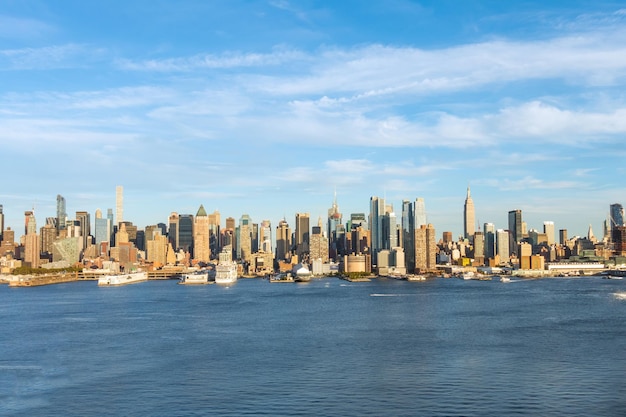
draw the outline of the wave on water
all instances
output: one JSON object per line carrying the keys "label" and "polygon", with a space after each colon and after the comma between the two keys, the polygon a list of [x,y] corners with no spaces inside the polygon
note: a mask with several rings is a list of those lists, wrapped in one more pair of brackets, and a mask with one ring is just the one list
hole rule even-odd
{"label": "wave on water", "polygon": [[621,300],[626,300],[626,291],[621,291],[623,292],[617,292],[613,293],[614,297]]}
{"label": "wave on water", "polygon": [[411,294],[393,293],[373,293],[369,295],[372,297],[395,297],[410,296],[414,296],[417,294]]}

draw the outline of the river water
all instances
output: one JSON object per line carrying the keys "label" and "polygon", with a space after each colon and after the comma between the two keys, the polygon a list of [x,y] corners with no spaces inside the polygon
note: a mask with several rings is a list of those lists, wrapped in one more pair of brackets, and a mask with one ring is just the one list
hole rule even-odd
{"label": "river water", "polygon": [[153,281],[115,288],[101,288],[91,281],[30,288],[0,287],[0,416],[199,416],[203,415],[246,416],[622,416],[626,415],[626,300],[615,295],[626,291],[626,281],[584,278],[525,280],[509,283],[447,279],[412,282],[381,279],[365,283],[351,283],[333,278],[317,279],[309,283],[270,283],[264,280],[242,279],[231,286],[182,286],[173,281]]}

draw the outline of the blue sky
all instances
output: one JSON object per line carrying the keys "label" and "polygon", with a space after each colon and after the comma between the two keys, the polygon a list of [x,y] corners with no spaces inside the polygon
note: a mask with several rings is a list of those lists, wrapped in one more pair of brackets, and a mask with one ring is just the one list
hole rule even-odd
{"label": "blue sky", "polygon": [[140,226],[166,221],[170,211],[195,214],[200,204],[228,218],[248,213],[255,222],[270,218],[274,227],[283,216],[293,225],[295,212],[309,212],[313,220],[325,215],[335,192],[345,221],[351,212],[369,212],[369,196],[384,196],[399,214],[402,199],[425,198],[428,220],[441,232],[462,233],[464,197],[470,183],[478,220],[507,228],[507,211],[520,208],[529,228],[541,228],[544,220],[555,221],[555,229],[567,228],[570,235],[585,235],[590,224],[598,237],[610,203],[626,203],[626,41],[626,3],[617,1],[379,1],[190,1],[109,1],[105,2],[6,0],[0,3],[0,147],[4,175],[0,195],[8,225],[22,232],[23,212],[34,206],[39,225],[55,213],[56,194],[65,196],[70,217],[78,210],[114,209],[116,184],[125,188],[125,218]]}

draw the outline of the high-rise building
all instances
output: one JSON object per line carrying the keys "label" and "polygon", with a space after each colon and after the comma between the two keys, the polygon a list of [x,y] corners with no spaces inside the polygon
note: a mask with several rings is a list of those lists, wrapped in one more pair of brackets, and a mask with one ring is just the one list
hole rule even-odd
{"label": "high-rise building", "polygon": [[510,249],[510,253],[517,253],[517,248],[518,244],[523,239],[523,234],[522,210],[515,210],[509,211],[508,216],[508,223],[509,231],[511,235],[509,239]]}
{"label": "high-rise building", "polygon": [[291,238],[291,231],[287,222],[284,218],[279,223],[276,229],[276,259],[280,261],[284,261],[288,257],[292,245]]}
{"label": "high-rise building", "polygon": [[499,257],[501,263],[508,263],[510,260],[510,254],[509,231],[501,229],[496,230],[496,238],[497,254]]}
{"label": "high-rise building", "polygon": [[616,203],[610,205],[610,224],[611,230],[613,230],[616,226],[620,226],[624,225],[624,216],[625,218],[624,209],[622,204]]}
{"label": "high-rise building", "polygon": [[496,253],[496,237],[495,233],[496,233],[495,225],[492,223],[484,223],[483,229],[484,239],[484,254],[485,258],[494,258]]}
{"label": "high-rise building", "polygon": [[568,236],[567,229],[560,229],[559,232],[559,244],[562,245],[566,245],[568,238]]}
{"label": "high-rise building", "polygon": [[76,211],[76,220],[79,222],[80,232],[82,240],[82,246],[84,250],[89,246],[91,230],[90,229],[90,214],[86,211]]}
{"label": "high-rise building", "polygon": [[97,247],[97,253],[101,250],[103,241],[106,245],[108,247],[111,237],[110,220],[107,218],[102,218],[102,214],[99,208],[95,214],[95,243]]}
{"label": "high-rise building", "polygon": [[466,197],[464,207],[464,237],[467,239],[471,239],[474,234],[475,228],[475,210],[473,201],[471,197],[469,184],[468,184]]}
{"label": "high-rise building", "polygon": [[383,220],[385,212],[385,199],[374,196],[370,198],[370,214],[369,223],[371,234],[371,254],[373,260],[377,259],[377,253],[384,248],[384,243]]}
{"label": "high-rise building", "polygon": [[336,192],[335,191],[332,207],[328,211],[327,231],[327,235],[329,242],[329,256],[335,258],[339,256],[344,254],[339,252],[340,246],[341,246],[338,241],[337,230],[338,226],[342,225],[342,216],[338,209]]}
{"label": "high-rise building", "polygon": [[193,215],[189,214],[179,214],[178,235],[178,247],[185,252],[193,255]]}
{"label": "high-rise building", "polygon": [[415,222],[417,218],[415,210],[415,206],[417,205],[417,200],[415,205],[408,200],[403,200],[402,205],[402,217],[401,222],[402,246],[404,250],[407,270],[412,272],[415,268],[415,261],[414,238]]}
{"label": "high-rise building", "polygon": [[66,201],[64,197],[60,195],[57,195],[56,200],[57,200],[56,207],[57,223],[56,221],[57,232],[65,228],[66,224],[67,217],[66,208]]}
{"label": "high-rise building", "polygon": [[309,213],[296,213],[296,217],[295,222],[296,222],[295,235],[295,251],[298,256],[298,260],[301,261],[303,257],[308,255],[310,250],[310,218]]}
{"label": "high-rise building", "polygon": [[473,239],[474,247],[474,259],[481,261],[480,263],[484,262],[485,254],[485,237],[482,231],[476,231],[474,234],[474,241]]}
{"label": "high-rise building", "polygon": [[179,248],[179,216],[177,212],[172,212],[168,219],[168,235],[167,233],[169,243],[170,243],[176,252]]}
{"label": "high-rise building", "polygon": [[436,268],[436,243],[435,230],[432,224],[421,225],[420,228],[416,228],[414,232],[415,238],[414,237],[415,245],[415,268],[414,272],[419,273],[434,271]]}
{"label": "high-rise building", "polygon": [[117,230],[114,220],[113,209],[108,207],[107,212],[107,220],[109,224],[108,226],[108,230],[110,235],[109,243],[109,247],[113,247],[114,245],[114,237]]}
{"label": "high-rise building", "polygon": [[243,214],[239,221],[239,226],[236,227],[235,232],[236,241],[237,249],[237,258],[245,262],[249,262],[251,260],[252,250],[252,230],[253,232],[252,220],[248,214]]}
{"label": "high-rise building", "polygon": [[547,242],[547,244],[551,246],[555,243],[555,233],[554,222],[552,221],[544,221],[543,226],[543,232],[546,236]]}
{"label": "high-rise building", "polygon": [[202,204],[200,206],[194,219],[193,236],[193,249],[194,259],[199,262],[209,262],[211,254],[210,249],[210,235],[209,218]]}
{"label": "high-rise building", "polygon": [[395,213],[392,211],[390,212],[386,212],[383,218],[383,226],[384,240],[383,244],[384,248],[390,250],[394,248],[398,247],[397,228],[397,221]]}
{"label": "high-rise building", "polygon": [[215,210],[212,214],[209,214],[209,231],[210,235],[209,239],[210,243],[209,243],[211,254],[219,254],[221,251],[221,241],[220,236],[221,232],[220,228],[221,223],[221,219],[219,211]]}
{"label": "high-rise building", "polygon": [[312,227],[312,233],[310,239],[310,260],[320,260],[324,263],[329,263],[329,248],[328,239],[322,232],[323,228],[322,219],[320,216],[317,226]]}
{"label": "high-rise building", "polygon": [[427,225],[427,218],[424,198],[419,197],[415,199],[414,207],[415,219],[414,223],[414,227],[417,228],[421,227],[423,225]]}
{"label": "high-rise building", "polygon": [[259,232],[259,242],[260,250],[266,253],[272,253],[273,251],[272,233],[270,220],[263,220],[260,225]]}
{"label": "high-rise building", "polygon": [[116,189],[116,204],[115,221],[117,225],[118,225],[124,221],[123,218],[123,186],[117,186]]}
{"label": "high-rise building", "polygon": [[0,205],[0,242],[2,242],[2,239],[4,231],[4,220],[3,207],[4,206]]}
{"label": "high-rise building", "polygon": [[25,211],[25,228],[24,251],[24,262],[32,268],[39,268],[40,248],[40,240],[37,234],[36,219],[35,221],[34,211]]}
{"label": "high-rise building", "polygon": [[43,253],[52,254],[53,250],[53,244],[57,236],[56,225],[51,223],[47,223],[42,227],[40,229],[40,235],[41,239],[40,250]]}

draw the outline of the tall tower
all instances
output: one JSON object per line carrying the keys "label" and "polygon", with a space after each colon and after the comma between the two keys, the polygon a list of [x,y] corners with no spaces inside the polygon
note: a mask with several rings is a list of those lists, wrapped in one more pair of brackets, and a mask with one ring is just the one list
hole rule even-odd
{"label": "tall tower", "polygon": [[295,239],[296,253],[298,256],[298,261],[301,262],[304,255],[309,254],[310,248],[310,218],[309,213],[296,213],[296,220]]}
{"label": "tall tower", "polygon": [[179,216],[177,212],[172,212],[168,219],[168,238],[169,242],[174,250],[177,251],[179,247]]}
{"label": "tall tower", "polygon": [[511,240],[513,240],[509,243],[515,246],[521,241],[523,237],[522,222],[522,210],[515,210],[509,211],[508,216],[508,223],[509,231],[511,234]]}
{"label": "tall tower", "polygon": [[290,251],[291,245],[291,231],[287,222],[285,219],[282,219],[277,227],[276,234],[276,260],[282,261],[286,259]]}
{"label": "tall tower", "polygon": [[60,230],[65,229],[65,225],[67,217],[66,208],[66,201],[64,197],[60,195],[57,195],[57,202],[56,206],[57,214],[57,225],[56,223],[57,230],[57,234]]}
{"label": "tall tower", "polygon": [[546,236],[547,242],[547,244],[551,246],[555,243],[555,233],[554,222],[550,221],[544,221],[543,226],[543,231]]}
{"label": "tall tower", "polygon": [[425,205],[424,198],[419,197],[415,199],[414,207],[415,219],[414,223],[414,227],[417,228],[421,227],[423,225],[427,225],[427,219]]}
{"label": "tall tower", "polygon": [[464,238],[470,239],[473,237],[475,229],[475,210],[473,201],[470,194],[470,188],[468,184],[464,208]]}
{"label": "tall tower", "polygon": [[401,221],[402,237],[402,246],[404,250],[407,270],[412,272],[415,268],[414,234],[416,217],[415,214],[415,205],[408,200],[403,200],[402,205],[402,217]]}
{"label": "tall tower", "polygon": [[252,252],[252,236],[253,226],[251,218],[248,214],[243,214],[239,221],[239,226],[237,226],[235,236],[236,236],[237,252],[237,257],[243,261],[250,261]]}
{"label": "tall tower", "polygon": [[271,224],[270,220],[263,220],[260,225],[259,232],[259,246],[262,251],[266,253],[272,253],[273,244],[272,241],[272,235]]}
{"label": "tall tower", "polygon": [[508,263],[510,260],[510,253],[509,232],[505,230],[499,229],[496,232],[496,236],[497,254],[499,255],[501,263]]}
{"label": "tall tower", "polygon": [[90,226],[90,214],[86,211],[76,211],[76,220],[79,222],[80,234],[81,232],[82,246],[85,250],[88,246],[90,234],[91,233]]}
{"label": "tall tower", "polygon": [[610,205],[610,227],[612,231],[616,226],[620,226],[624,225],[624,209],[622,204],[616,203]]}
{"label": "tall tower", "polygon": [[198,210],[194,221],[193,234],[194,260],[201,262],[209,262],[211,253],[210,248],[210,235],[209,218],[202,204]]}
{"label": "tall tower", "polygon": [[2,242],[3,235],[4,231],[4,220],[3,207],[4,206],[0,205],[0,242]]}
{"label": "tall tower", "polygon": [[39,268],[40,240],[37,234],[36,219],[35,221],[34,211],[25,211],[25,235],[24,246],[25,252],[24,257],[24,261],[33,268]]}
{"label": "tall tower", "polygon": [[337,229],[342,223],[342,216],[338,209],[336,192],[335,191],[332,207],[328,211],[327,235],[329,242],[329,255],[335,259],[339,254],[338,249],[340,245],[339,245],[337,233]]}
{"label": "tall tower", "polygon": [[178,233],[178,245],[180,249],[191,254],[193,253],[193,215],[189,214],[179,214]]}
{"label": "tall tower", "polygon": [[496,253],[496,231],[494,223],[484,223],[483,231],[484,235],[484,254],[485,258],[494,258]]}
{"label": "tall tower", "polygon": [[117,225],[118,225],[123,222],[123,186],[117,186],[116,189],[116,206],[115,221]]}
{"label": "tall tower", "polygon": [[372,259],[376,259],[378,251],[382,250],[384,248],[383,243],[384,239],[383,228],[383,220],[385,212],[385,199],[374,196],[370,198],[370,217],[369,222],[371,234],[371,245],[372,249],[371,253]]}

